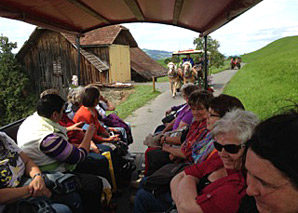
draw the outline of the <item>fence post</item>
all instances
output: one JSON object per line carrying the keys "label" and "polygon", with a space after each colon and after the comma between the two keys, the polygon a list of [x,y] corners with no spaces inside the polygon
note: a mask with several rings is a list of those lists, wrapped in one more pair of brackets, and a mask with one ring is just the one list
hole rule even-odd
{"label": "fence post", "polygon": [[153,87],[153,92],[155,92],[155,77],[152,77]]}

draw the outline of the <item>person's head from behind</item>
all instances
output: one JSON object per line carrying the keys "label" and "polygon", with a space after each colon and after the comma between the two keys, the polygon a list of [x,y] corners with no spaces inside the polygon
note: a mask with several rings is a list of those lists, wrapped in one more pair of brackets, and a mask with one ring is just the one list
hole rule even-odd
{"label": "person's head from behind", "polygon": [[57,122],[61,119],[63,114],[65,102],[59,95],[53,94],[46,94],[48,95],[44,95],[42,98],[41,97],[37,103],[37,107],[36,107],[38,115],[52,120],[52,121]]}
{"label": "person's head from behind", "polygon": [[247,153],[245,166],[247,170],[247,194],[254,197],[256,201],[257,207],[260,212],[298,212],[298,127],[298,115],[297,111],[292,111],[287,113],[276,115],[260,123],[256,128],[253,136],[249,142],[249,147]]}
{"label": "person's head from behind", "polygon": [[199,89],[199,86],[195,85],[191,83],[187,83],[189,84],[184,84],[181,89],[182,97],[183,95],[184,100],[188,103],[189,98],[192,93],[193,91],[194,93],[194,91]]}
{"label": "person's head from behind", "polygon": [[188,102],[190,107],[192,111],[193,116],[196,121],[202,121],[206,119],[208,115],[208,110],[209,104],[213,97],[213,95],[211,92],[207,91],[201,91],[197,90],[193,92],[192,92],[189,98],[189,100]]}
{"label": "person's head from behind", "polygon": [[85,107],[95,107],[99,102],[100,98],[100,94],[99,90],[95,87],[91,86],[89,86],[85,88],[81,95],[81,99],[82,103]]}
{"label": "person's head from behind", "polygon": [[234,108],[238,108],[244,110],[244,106],[243,105],[239,99],[233,96],[231,96],[224,94],[219,95],[219,96],[212,99],[209,104],[207,122],[207,127],[210,131],[212,128],[216,121],[223,117],[226,113]]}
{"label": "person's head from behind", "polygon": [[68,103],[69,101],[72,105],[79,106],[80,106],[82,101],[81,102],[81,97],[84,90],[84,87],[78,86],[80,87],[70,89],[70,90],[67,97]]}
{"label": "person's head from behind", "polygon": [[59,91],[57,89],[51,88],[52,89],[47,89],[43,91],[40,95],[40,99],[41,98],[46,95],[51,94],[59,95]]}
{"label": "person's head from behind", "polygon": [[254,129],[258,122],[258,118],[254,113],[240,109],[233,109],[225,114],[224,116],[215,123],[213,128],[211,132],[214,139],[214,147],[217,151],[223,162],[225,168],[230,169],[240,169],[241,167],[242,159],[246,142],[251,138]]}

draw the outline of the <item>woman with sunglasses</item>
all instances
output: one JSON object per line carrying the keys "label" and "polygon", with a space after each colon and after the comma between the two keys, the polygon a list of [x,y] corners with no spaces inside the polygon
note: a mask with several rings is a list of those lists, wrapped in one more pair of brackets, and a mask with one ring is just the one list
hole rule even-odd
{"label": "woman with sunglasses", "polygon": [[256,115],[251,112],[236,109],[225,114],[225,116],[215,123],[212,133],[215,140],[214,147],[218,152],[206,161],[187,168],[182,172],[175,176],[171,182],[171,194],[179,212],[232,212],[236,212],[239,207],[241,200],[245,194],[245,181],[241,169],[242,160],[245,143],[249,140],[258,121]]}

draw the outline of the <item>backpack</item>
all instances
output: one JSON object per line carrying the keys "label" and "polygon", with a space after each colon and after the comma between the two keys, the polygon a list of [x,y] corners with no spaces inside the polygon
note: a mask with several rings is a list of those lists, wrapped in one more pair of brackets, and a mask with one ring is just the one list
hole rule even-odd
{"label": "backpack", "polygon": [[153,173],[152,175],[148,176],[144,184],[143,183],[143,188],[148,191],[155,195],[160,194],[167,193],[165,192],[170,192],[170,182],[175,175],[182,171],[187,165],[188,167],[188,163],[170,163],[172,164],[167,164],[162,167]]}

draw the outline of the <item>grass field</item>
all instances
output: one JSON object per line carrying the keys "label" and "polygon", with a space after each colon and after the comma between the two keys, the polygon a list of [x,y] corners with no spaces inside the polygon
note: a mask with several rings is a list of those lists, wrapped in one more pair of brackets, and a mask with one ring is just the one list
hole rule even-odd
{"label": "grass field", "polygon": [[230,69],[230,60],[226,60],[225,62],[224,60],[224,65],[219,67],[220,68],[212,67],[210,68],[210,72],[208,73],[213,74],[214,74]]}
{"label": "grass field", "polygon": [[139,85],[135,86],[135,92],[129,95],[127,99],[121,104],[116,107],[116,110],[120,118],[124,119],[131,114],[132,114],[132,112],[146,104],[148,101],[154,98],[160,94],[160,92],[158,91],[153,92],[152,86],[146,85]]}
{"label": "grass field", "polygon": [[224,91],[224,93],[236,96],[243,102],[247,110],[257,113],[261,119],[264,119],[283,109],[288,106],[298,102],[298,36],[293,36],[280,39],[259,50],[242,56],[243,62],[247,63],[242,69],[238,71]]}

